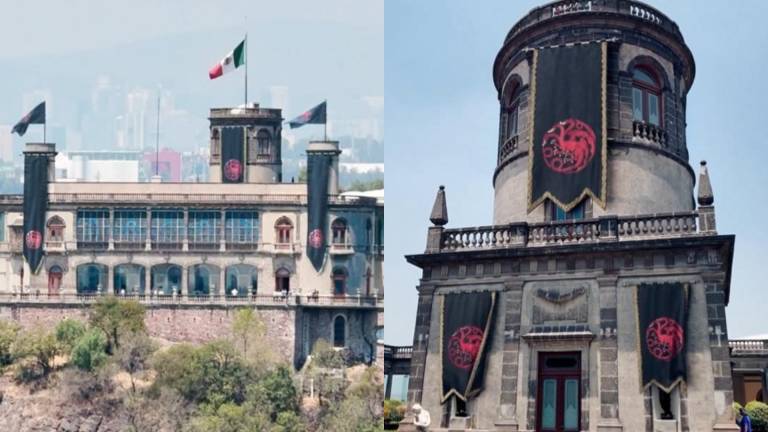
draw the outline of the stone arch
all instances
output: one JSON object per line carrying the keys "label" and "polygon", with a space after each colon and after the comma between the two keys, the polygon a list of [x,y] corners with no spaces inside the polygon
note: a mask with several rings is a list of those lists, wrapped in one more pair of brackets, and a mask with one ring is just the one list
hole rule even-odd
{"label": "stone arch", "polygon": [[258,278],[258,270],[255,266],[248,264],[236,264],[225,267],[225,292],[227,296],[244,296],[257,294]]}
{"label": "stone arch", "polygon": [[220,269],[217,265],[203,263],[193,265],[188,268],[188,295],[195,297],[206,297],[210,295],[218,295],[220,287]]}
{"label": "stone arch", "polygon": [[171,263],[167,263],[163,264],[158,264],[151,267],[151,289],[154,294],[161,295],[172,295],[175,293],[180,293],[181,285],[181,275],[182,269],[179,265]]}
{"label": "stone arch", "polygon": [[521,76],[517,74],[511,74],[507,79],[505,83],[501,97],[502,107],[509,108],[516,98],[522,93],[523,87],[523,81]]}
{"label": "stone arch", "polygon": [[343,314],[336,314],[332,320],[331,331],[331,340],[334,348],[342,348],[347,346],[348,330],[348,321],[347,317]]}
{"label": "stone arch", "polygon": [[136,294],[143,295],[145,292],[146,276],[146,270],[144,266],[134,263],[123,263],[113,267],[113,286],[114,294],[119,295],[132,295]]}
{"label": "stone arch", "polygon": [[666,68],[655,58],[649,55],[642,54],[634,57],[627,65],[625,72],[630,76],[632,76],[634,69],[638,68],[650,70],[652,72],[659,78],[661,86],[663,92],[672,90],[672,88]]}
{"label": "stone arch", "polygon": [[77,266],[76,271],[76,290],[77,294],[98,294],[104,292],[107,288],[107,276],[108,270],[106,265],[95,263],[87,263]]}
{"label": "stone arch", "polygon": [[64,232],[66,225],[63,219],[59,215],[54,215],[47,220],[46,225],[46,240],[49,242],[60,242],[64,240]]}

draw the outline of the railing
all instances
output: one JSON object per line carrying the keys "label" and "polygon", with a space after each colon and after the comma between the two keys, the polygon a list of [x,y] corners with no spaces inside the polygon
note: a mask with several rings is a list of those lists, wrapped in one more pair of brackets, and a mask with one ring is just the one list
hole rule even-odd
{"label": "railing", "polygon": [[475,250],[518,247],[607,242],[676,237],[701,234],[697,227],[698,212],[684,212],[662,214],[618,217],[614,216],[602,217],[595,219],[528,224],[520,223],[506,225],[451,229],[443,230],[440,242],[440,251],[452,251]]}
{"label": "railing", "polygon": [[734,354],[739,353],[768,353],[768,340],[755,340],[744,339],[740,340],[729,340],[729,346]]}
{"label": "railing", "polygon": [[[273,295],[266,294],[235,296],[209,295],[168,295],[134,294],[114,295],[118,298],[134,300],[146,305],[184,305],[280,305],[314,307],[350,307],[379,308],[383,307],[383,298],[372,296],[351,296],[303,295],[286,294],[276,291]],[[40,293],[0,293],[0,304],[54,304],[89,305],[108,295],[96,294],[62,294]]]}
{"label": "railing", "polygon": [[660,26],[676,35],[680,35],[679,28],[673,21],[657,10],[645,4],[628,0],[602,0],[598,1],[592,0],[566,0],[552,3],[533,9],[512,28],[507,35],[506,40],[510,39],[529,27],[546,20],[576,13],[611,13],[631,16]]}
{"label": "railing", "polygon": [[385,358],[390,359],[397,359],[408,360],[412,358],[413,352],[413,346],[398,346],[384,345],[384,354]]}
{"label": "railing", "polygon": [[509,155],[514,153],[517,150],[518,146],[519,135],[515,135],[508,138],[507,139],[502,146],[499,151],[498,162],[505,160]]}
{"label": "railing", "polygon": [[662,147],[666,147],[667,141],[667,133],[658,126],[648,123],[640,121],[633,121],[633,136],[639,138],[659,144]]}

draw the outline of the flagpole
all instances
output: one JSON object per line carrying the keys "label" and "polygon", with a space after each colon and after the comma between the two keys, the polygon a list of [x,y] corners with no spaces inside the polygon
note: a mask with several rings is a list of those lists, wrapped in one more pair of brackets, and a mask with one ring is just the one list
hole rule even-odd
{"label": "flagpole", "polygon": [[327,100],[323,101],[326,105],[325,107],[326,113],[324,125],[324,141],[328,142],[327,133],[327,116],[328,118],[327,111],[328,113],[327,107]]}
{"label": "flagpole", "polygon": [[[244,83],[245,93],[244,108],[248,107],[248,65],[249,61],[248,54],[247,31],[246,30],[245,39],[245,44],[244,48],[245,52],[245,74]],[[247,26],[247,16],[246,18],[246,28]]]}

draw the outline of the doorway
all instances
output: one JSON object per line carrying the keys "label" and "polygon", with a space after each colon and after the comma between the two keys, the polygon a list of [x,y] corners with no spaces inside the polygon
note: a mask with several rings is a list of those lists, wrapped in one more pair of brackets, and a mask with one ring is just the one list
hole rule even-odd
{"label": "doorway", "polygon": [[571,432],[580,430],[581,375],[580,352],[540,352],[538,360],[538,388],[536,406],[537,432]]}

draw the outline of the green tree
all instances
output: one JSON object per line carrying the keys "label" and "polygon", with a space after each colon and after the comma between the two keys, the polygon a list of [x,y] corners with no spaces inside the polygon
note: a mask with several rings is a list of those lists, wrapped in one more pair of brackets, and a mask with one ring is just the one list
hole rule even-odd
{"label": "green tree", "polygon": [[375,190],[384,189],[384,180],[379,178],[368,181],[363,181],[359,180],[353,181],[348,189],[350,191],[361,191],[359,192]]}
{"label": "green tree", "polygon": [[201,414],[193,418],[190,422],[188,429],[191,432],[262,432],[270,430],[270,422],[261,413],[247,412],[245,407],[232,403],[225,403],[215,408],[207,405],[202,407]]}
{"label": "green tree", "polygon": [[0,372],[4,366],[11,364],[13,360],[12,349],[14,342],[17,338],[20,328],[19,326],[11,322],[0,320]]}
{"label": "green tree", "polygon": [[292,373],[289,367],[285,365],[281,365],[266,374],[254,384],[248,387],[248,405],[256,411],[264,413],[269,417],[272,422],[276,421],[281,413],[298,413],[298,408],[299,396],[293,381]]}
{"label": "green tree", "polygon": [[324,368],[340,369],[344,367],[346,363],[342,352],[333,348],[329,342],[322,338],[317,340],[313,347],[312,354],[312,364]]}
{"label": "green tree", "polygon": [[135,301],[119,299],[113,296],[106,296],[99,299],[93,306],[90,313],[89,321],[92,326],[101,330],[104,334],[107,341],[107,353],[112,354],[119,345],[121,336],[129,333],[144,332],[145,328],[144,318],[145,314],[145,307]]}
{"label": "green tree", "polygon": [[251,364],[263,370],[267,368],[276,361],[275,356],[273,351],[265,339],[266,333],[266,327],[257,311],[251,308],[243,308],[238,310],[235,314],[232,325],[233,344],[237,347],[243,357],[248,360]]}
{"label": "green tree", "polygon": [[82,335],[75,343],[70,356],[70,360],[78,369],[86,371],[93,371],[105,363],[107,359],[106,349],[107,345],[107,339],[100,330],[92,329]]}
{"label": "green tree", "polygon": [[245,399],[247,386],[255,377],[255,371],[246,363],[229,341],[213,341],[198,348],[185,344],[180,344],[156,355],[152,362],[157,374],[153,386],[156,390],[165,386],[175,389],[188,401],[198,403],[207,403],[215,408],[222,404],[232,402],[240,405]]}
{"label": "green tree", "polygon": [[285,411],[278,414],[275,424],[276,423],[275,427],[273,427],[272,432],[305,432],[306,428],[303,423],[300,417],[296,412]]}
{"label": "green tree", "polygon": [[143,370],[147,367],[150,357],[157,347],[147,335],[143,333],[135,333],[129,335],[123,339],[123,342],[117,351],[116,356],[117,362],[122,369],[130,375],[132,392],[136,393],[135,379],[135,375]]}
{"label": "green tree", "polygon": [[78,340],[87,330],[85,325],[81,322],[73,319],[65,319],[60,321],[55,330],[55,334],[57,341],[61,344],[63,349],[67,352],[70,352]]}
{"label": "green tree", "polygon": [[[12,348],[12,354],[14,358],[21,359],[27,359],[32,363],[28,365],[39,369],[40,375],[44,377],[48,375],[53,369],[53,360],[61,351],[61,347],[53,333],[40,328],[20,332],[17,337]],[[30,376],[25,371],[22,371],[22,375]]]}

